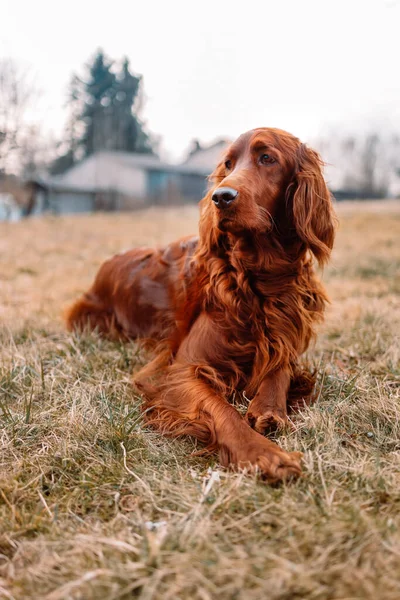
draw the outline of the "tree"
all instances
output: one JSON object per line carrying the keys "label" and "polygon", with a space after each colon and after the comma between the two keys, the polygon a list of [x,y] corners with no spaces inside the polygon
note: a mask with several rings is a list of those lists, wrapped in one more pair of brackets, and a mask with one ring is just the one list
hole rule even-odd
{"label": "tree", "polygon": [[145,132],[142,124],[138,116],[142,104],[141,89],[142,78],[131,74],[130,69],[129,61],[126,57],[123,63],[122,70],[117,76],[115,87],[116,91],[113,104],[115,113],[116,121],[117,138],[115,141],[117,149],[131,152],[135,151],[144,153],[152,151],[152,144],[149,137]]}
{"label": "tree", "polygon": [[96,56],[92,65],[89,66],[89,73],[90,77],[84,86],[85,102],[83,111],[81,117],[84,123],[84,131],[81,141],[85,155],[89,155],[99,150],[112,149],[115,144],[113,126],[113,101],[115,97],[115,91],[116,75],[110,71],[112,63],[108,62],[101,50]]}
{"label": "tree", "polygon": [[67,98],[65,105],[67,112],[67,119],[65,129],[65,139],[58,143],[58,156],[52,163],[50,167],[50,172],[55,175],[62,173],[74,165],[75,161],[80,157],[80,149],[81,139],[83,132],[83,124],[80,119],[83,108],[83,82],[78,76],[73,75],[70,81]]}
{"label": "tree", "polygon": [[391,181],[399,164],[399,152],[400,144],[397,137],[393,131],[380,130],[379,133],[372,128],[368,131],[362,132],[355,132],[351,135],[339,132],[329,137],[329,143],[319,143],[319,148],[326,163],[333,168],[329,175],[333,177],[333,192],[348,193],[353,197],[366,198],[378,198],[385,197],[389,190]]}
{"label": "tree", "polygon": [[146,132],[140,119],[142,78],[131,73],[128,58],[124,59],[120,70],[115,69],[113,64],[100,49],[95,56],[92,62],[87,65],[88,76],[84,79],[74,76],[70,83],[67,109],[69,113],[64,141],[60,146],[63,151],[61,155],[53,164],[52,173],[62,172],[80,158],[102,150],[120,150],[130,152],[152,153],[155,143]]}
{"label": "tree", "polygon": [[368,134],[365,140],[363,149],[360,156],[361,162],[361,180],[362,190],[367,197],[375,195],[377,185],[376,184],[376,172],[378,152],[378,148],[380,141],[377,134]]}
{"label": "tree", "polygon": [[37,95],[37,91],[29,79],[26,72],[21,69],[15,62],[10,59],[2,59],[0,62],[0,172],[6,173],[9,170],[18,170],[20,165],[20,151],[23,144],[24,137],[31,126],[26,123],[26,113],[33,100]]}

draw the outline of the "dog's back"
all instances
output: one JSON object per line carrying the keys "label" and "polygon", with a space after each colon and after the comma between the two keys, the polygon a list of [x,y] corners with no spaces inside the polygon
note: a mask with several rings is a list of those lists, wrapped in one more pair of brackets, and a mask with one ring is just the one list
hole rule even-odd
{"label": "dog's back", "polygon": [[138,248],[119,254],[104,262],[98,272],[92,287],[69,308],[66,317],[67,325],[70,330],[96,329],[99,333],[113,339],[149,338],[159,340],[169,336],[174,326],[176,314],[184,300],[187,279],[190,271],[190,262],[197,244],[197,237],[187,237],[172,243],[163,249]]}

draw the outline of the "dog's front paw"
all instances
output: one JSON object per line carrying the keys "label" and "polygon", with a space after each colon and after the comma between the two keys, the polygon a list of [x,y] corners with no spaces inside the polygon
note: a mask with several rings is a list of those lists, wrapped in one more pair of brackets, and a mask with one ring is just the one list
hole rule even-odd
{"label": "dog's front paw", "polygon": [[271,409],[266,410],[264,413],[260,414],[253,413],[250,406],[246,416],[246,420],[253,429],[259,433],[264,434],[285,429],[292,426],[291,425],[286,415],[282,411]]}
{"label": "dog's front paw", "polygon": [[301,474],[302,470],[301,465],[302,453],[298,452],[286,452],[274,443],[252,431],[252,434],[247,443],[243,443],[239,446],[232,444],[230,448],[229,455],[224,457],[224,463],[232,468],[238,468],[257,473],[263,480],[269,483],[276,483],[298,478]]}

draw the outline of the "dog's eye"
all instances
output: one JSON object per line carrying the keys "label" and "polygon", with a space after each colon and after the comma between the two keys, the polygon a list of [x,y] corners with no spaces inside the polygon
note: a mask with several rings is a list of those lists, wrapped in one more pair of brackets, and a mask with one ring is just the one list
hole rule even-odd
{"label": "dog's eye", "polygon": [[226,160],[225,163],[225,168],[229,170],[232,168],[232,161],[230,160]]}
{"label": "dog's eye", "polygon": [[260,156],[259,162],[264,165],[269,164],[276,162],[274,158],[267,154],[264,154]]}

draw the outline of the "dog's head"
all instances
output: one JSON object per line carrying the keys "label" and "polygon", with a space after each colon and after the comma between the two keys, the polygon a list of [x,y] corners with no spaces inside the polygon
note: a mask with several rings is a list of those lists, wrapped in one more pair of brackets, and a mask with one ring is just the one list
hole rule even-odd
{"label": "dog's head", "polygon": [[239,236],[246,232],[260,234],[273,232],[284,234],[287,239],[296,239],[305,247],[311,250],[320,263],[327,262],[333,244],[335,223],[330,194],[322,173],[322,161],[317,153],[300,142],[298,138],[282,130],[267,128],[259,128],[241,135],[228,149],[210,178],[211,188],[202,203],[203,222],[206,227]]}

